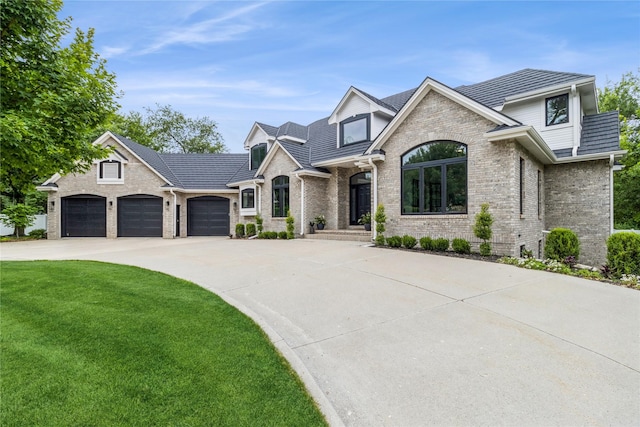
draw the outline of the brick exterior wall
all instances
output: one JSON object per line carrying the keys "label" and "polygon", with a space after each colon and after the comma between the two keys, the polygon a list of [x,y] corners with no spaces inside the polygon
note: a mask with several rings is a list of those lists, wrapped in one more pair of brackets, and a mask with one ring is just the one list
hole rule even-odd
{"label": "brick exterior wall", "polygon": [[292,172],[298,168],[298,167],[288,154],[279,148],[263,173],[264,178],[264,182],[261,187],[261,198],[262,196],[261,214],[263,218],[264,231],[286,231],[286,225],[285,217],[272,217],[272,180],[277,177],[283,175],[289,177],[289,206],[291,213],[295,220],[295,235],[300,234],[301,228],[301,208],[300,203],[301,185],[300,181]]}
{"label": "brick exterior wall", "polygon": [[[163,197],[163,238],[173,238],[174,212],[175,208],[173,194],[160,188],[167,183],[132,155],[126,155],[128,162],[123,165],[123,172],[124,182],[120,184],[98,184],[98,165],[94,164],[89,171],[83,174],[73,174],[61,177],[56,183],[58,187],[58,192],[48,192],[48,219],[47,223],[48,231],[48,239],[61,239],[61,219],[62,197],[85,194],[106,197],[107,201],[106,224],[107,238],[116,238],[118,227],[117,221],[118,197],[141,194]],[[187,199],[191,197],[211,195],[230,199],[230,223],[232,228],[237,220],[238,211],[233,209],[233,202],[237,203],[238,197],[234,194],[218,194],[212,192],[204,194],[190,194],[176,193],[176,204],[180,205],[180,237],[187,237]],[[127,149],[121,146],[114,139],[110,139],[103,144],[112,146],[123,153],[129,153]],[[54,202],[54,209],[51,208],[51,202]]]}
{"label": "brick exterior wall", "polygon": [[[460,237],[471,241],[473,250],[478,250],[479,240],[474,236],[472,228],[482,203],[489,203],[494,220],[492,245],[494,252],[499,254],[516,255],[519,250],[518,244],[524,232],[523,223],[527,223],[526,230],[535,228],[519,217],[519,167],[520,151],[513,142],[490,143],[482,136],[485,132],[495,127],[493,123],[432,90],[416,107],[383,146],[387,160],[378,166],[378,201],[385,206],[387,220],[385,236],[409,234],[417,238],[425,236],[453,238]],[[467,214],[435,215],[401,215],[401,158],[403,154],[424,143],[438,140],[449,140],[467,144],[467,171],[468,177]],[[525,240],[533,241],[534,237],[527,236]]]}
{"label": "brick exterior wall", "polygon": [[548,230],[558,227],[568,228],[577,233],[581,247],[580,262],[590,265],[599,266],[606,262],[606,240],[610,233],[611,210],[610,199],[610,176],[611,170],[607,160],[594,161],[546,166],[545,171],[546,218],[545,225]]}

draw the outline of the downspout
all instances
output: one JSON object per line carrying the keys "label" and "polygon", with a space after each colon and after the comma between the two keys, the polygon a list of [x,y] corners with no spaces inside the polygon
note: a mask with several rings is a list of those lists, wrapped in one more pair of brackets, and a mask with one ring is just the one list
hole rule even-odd
{"label": "downspout", "polygon": [[295,173],[295,177],[300,180],[301,184],[301,215],[300,213],[301,219],[300,218],[301,223],[300,234],[302,236],[304,235],[305,225],[304,201],[305,197],[305,186],[304,179],[299,176],[299,173]]}
{"label": "downspout", "polygon": [[374,241],[377,236],[375,217],[375,213],[377,209],[378,203],[378,190],[377,179],[378,181],[377,172],[377,165],[373,162],[372,158],[368,158],[370,166],[371,164],[373,175],[373,208],[374,214],[372,214],[372,229],[373,233],[372,237]]}
{"label": "downspout", "polygon": [[176,238],[176,223],[175,219],[177,202],[177,197],[175,193],[174,192],[173,188],[170,188],[170,192],[173,196],[173,200],[172,219],[172,238]]}
{"label": "downspout", "polygon": [[[581,117],[579,105],[579,95],[578,95],[576,86],[575,84],[571,86],[571,96],[570,121],[574,123],[573,128],[573,140],[572,157],[577,157],[577,152],[580,146],[581,121]],[[571,115],[571,111],[573,112]]]}
{"label": "downspout", "polygon": [[615,159],[613,154],[611,154],[609,162],[610,170],[610,234],[613,234],[614,230],[614,173],[614,169]]}

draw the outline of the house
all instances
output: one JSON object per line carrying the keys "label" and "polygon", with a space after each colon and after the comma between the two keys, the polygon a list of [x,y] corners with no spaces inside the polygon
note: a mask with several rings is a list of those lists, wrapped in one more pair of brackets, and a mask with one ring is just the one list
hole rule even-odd
{"label": "house", "polygon": [[471,229],[481,204],[488,203],[495,219],[493,245],[496,253],[518,256],[524,248],[542,255],[545,231],[557,227],[569,227],[578,234],[582,247],[581,261],[596,265],[606,260],[606,240],[612,229],[612,174],[614,162],[625,153],[620,149],[617,113],[599,113],[594,75],[526,69],[476,84],[452,88],[429,77],[416,88],[380,99],[351,86],[330,115],[305,126],[290,121],[278,127],[256,122],[244,142],[245,154],[161,154],[108,131],[94,142],[114,148],[109,158],[96,160],[89,172],[81,175],[53,176],[38,188],[49,193],[49,239],[70,236],[154,236],[167,238],[204,235],[229,235],[232,224],[252,222],[260,212],[266,230],[284,231],[287,212],[291,210],[298,235],[304,235],[315,215],[326,215],[328,229],[346,229],[356,224],[360,216],[383,203],[388,218],[385,235],[403,235],[465,238],[478,245]]}

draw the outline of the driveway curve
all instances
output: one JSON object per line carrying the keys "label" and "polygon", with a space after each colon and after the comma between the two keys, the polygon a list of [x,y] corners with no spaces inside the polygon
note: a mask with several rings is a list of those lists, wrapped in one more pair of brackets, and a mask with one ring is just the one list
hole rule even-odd
{"label": "driveway curve", "polygon": [[465,425],[640,425],[640,292],[588,280],[484,262],[363,246],[358,243],[298,239],[293,241],[239,240],[222,238],[152,239],[97,239],[86,238],[0,244],[1,260],[54,259],[86,259],[134,265],[171,274],[194,282],[226,299],[259,323],[304,381],[332,425],[377,426]]}

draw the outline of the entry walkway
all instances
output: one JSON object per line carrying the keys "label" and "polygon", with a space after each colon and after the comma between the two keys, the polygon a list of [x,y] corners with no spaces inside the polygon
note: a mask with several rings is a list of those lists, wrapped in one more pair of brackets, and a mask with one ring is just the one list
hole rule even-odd
{"label": "entry walkway", "polygon": [[221,238],[191,238],[171,240],[153,239],[73,239],[0,244],[0,259],[89,259],[136,265],[188,279],[218,294],[256,320],[296,369],[333,425],[374,426],[473,425],[640,425],[640,292],[586,280],[498,264],[362,246],[362,243],[302,239],[290,241],[240,240]]}

